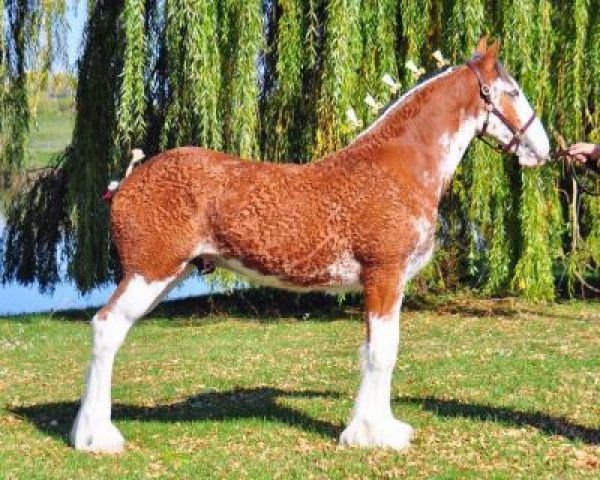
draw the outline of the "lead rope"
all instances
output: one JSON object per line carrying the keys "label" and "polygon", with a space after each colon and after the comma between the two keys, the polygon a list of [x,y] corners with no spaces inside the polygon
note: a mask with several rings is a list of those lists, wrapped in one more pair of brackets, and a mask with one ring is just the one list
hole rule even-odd
{"label": "lead rope", "polygon": [[[600,192],[590,190],[581,180],[577,173],[575,166],[576,162],[573,157],[568,151],[565,139],[557,132],[553,130],[553,134],[559,147],[550,153],[551,161],[568,161],[571,174],[572,200],[571,209],[571,228],[572,236],[571,255],[574,256],[578,247],[579,233],[579,211],[578,204],[581,198],[580,192],[592,196],[599,196]],[[587,289],[597,294],[600,294],[600,289],[593,286],[586,281],[581,272],[577,270],[574,273],[584,289]],[[600,176],[600,161],[594,161],[590,160],[579,165],[592,172]],[[584,294],[583,288],[581,293]]]}
{"label": "lead rope", "polygon": [[[575,162],[568,150],[567,143],[562,135],[553,129],[553,135],[559,147],[551,152],[550,153],[551,161],[567,161],[571,172],[571,186],[572,190],[571,201],[571,231],[572,235],[571,254],[574,255],[577,248],[579,233],[578,210],[578,195],[579,189],[582,185],[577,176],[574,166]],[[582,191],[588,192],[582,189]]]}
{"label": "lead rope", "polygon": [[[588,188],[581,180],[575,166],[576,162],[573,157],[568,151],[567,144],[563,136],[554,130],[553,134],[559,147],[556,149],[550,152],[551,161],[565,161],[568,163],[574,185],[574,188],[576,188],[583,193],[592,196],[600,196],[600,192]],[[583,168],[600,176],[600,161],[590,161],[578,164]]]}

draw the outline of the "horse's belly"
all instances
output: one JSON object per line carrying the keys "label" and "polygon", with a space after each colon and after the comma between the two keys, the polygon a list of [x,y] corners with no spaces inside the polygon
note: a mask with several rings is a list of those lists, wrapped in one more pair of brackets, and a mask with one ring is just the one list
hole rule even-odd
{"label": "horse's belly", "polygon": [[305,264],[302,268],[293,269],[293,265],[286,268],[280,267],[267,267],[263,265],[259,268],[250,265],[237,258],[228,258],[217,256],[213,259],[217,265],[228,269],[236,273],[243,275],[252,281],[262,285],[296,291],[313,291],[317,290],[333,292],[348,291],[360,291],[362,287],[360,281],[361,265],[347,252],[330,263],[325,265],[314,265],[308,268]]}

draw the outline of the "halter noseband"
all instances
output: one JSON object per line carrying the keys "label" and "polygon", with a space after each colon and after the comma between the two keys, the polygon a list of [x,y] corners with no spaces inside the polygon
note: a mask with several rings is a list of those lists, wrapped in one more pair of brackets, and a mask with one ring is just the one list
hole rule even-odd
{"label": "halter noseband", "polygon": [[[467,61],[466,65],[475,75],[478,81],[480,89],[480,95],[484,102],[487,115],[482,128],[477,136],[488,145],[504,153],[510,152],[514,148],[515,152],[521,143],[523,136],[534,121],[536,117],[535,112],[521,128],[516,127],[496,106],[493,101],[489,85],[484,80],[477,66],[471,61]],[[497,139],[498,145],[491,144],[485,137],[488,127],[491,113],[493,114],[510,130],[513,136],[509,143],[504,143]]]}

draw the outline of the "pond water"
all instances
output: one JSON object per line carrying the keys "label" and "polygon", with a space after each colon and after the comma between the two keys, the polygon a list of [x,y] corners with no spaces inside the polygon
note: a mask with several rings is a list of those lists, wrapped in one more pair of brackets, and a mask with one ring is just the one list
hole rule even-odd
{"label": "pond water", "polygon": [[[93,290],[85,295],[81,295],[70,281],[58,284],[52,294],[41,294],[36,285],[24,286],[13,282],[5,285],[0,285],[0,315],[7,315],[40,312],[48,312],[68,309],[94,307],[98,307],[104,304],[115,289],[115,285],[111,284]],[[214,290],[196,275],[192,275],[168,295],[167,299],[183,298],[205,294]],[[5,220],[0,214],[0,239],[2,236],[5,224]]]}

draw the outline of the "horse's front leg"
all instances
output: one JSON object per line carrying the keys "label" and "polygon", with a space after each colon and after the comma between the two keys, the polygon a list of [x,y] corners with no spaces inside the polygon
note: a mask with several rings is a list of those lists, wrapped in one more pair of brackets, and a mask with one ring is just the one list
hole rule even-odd
{"label": "horse's front leg", "polygon": [[414,430],[408,425],[395,419],[391,410],[391,380],[399,345],[399,316],[404,288],[400,268],[387,268],[366,272],[363,277],[367,339],[360,349],[362,377],[351,420],[339,439],[341,444],[369,447],[374,446],[402,449],[408,446]]}

